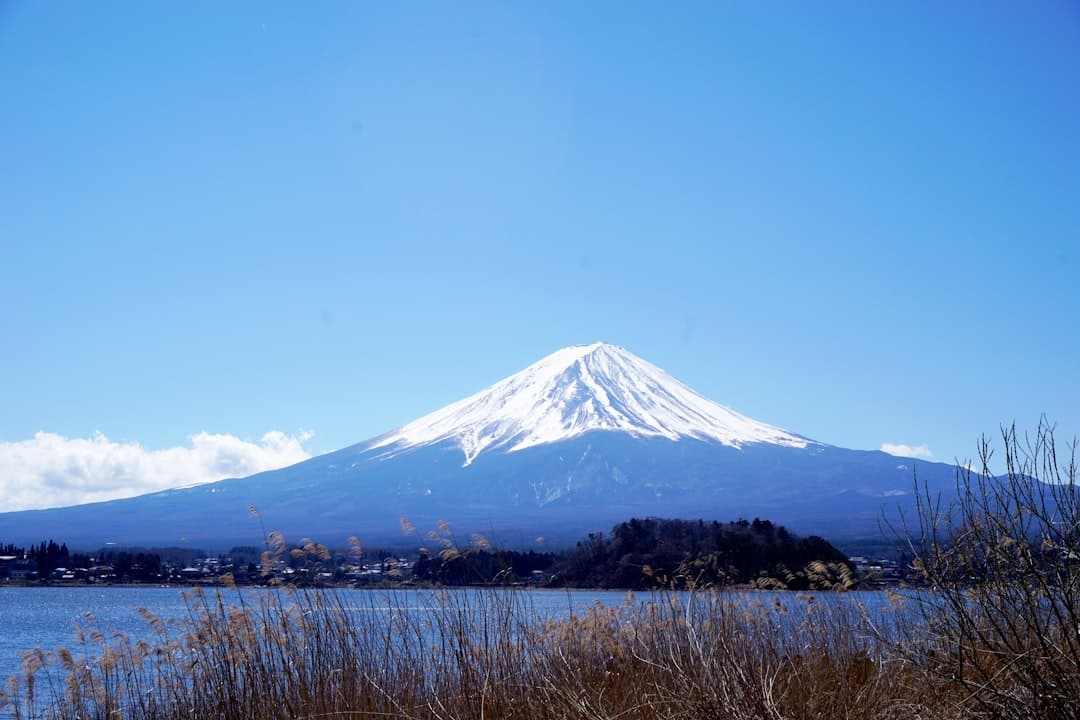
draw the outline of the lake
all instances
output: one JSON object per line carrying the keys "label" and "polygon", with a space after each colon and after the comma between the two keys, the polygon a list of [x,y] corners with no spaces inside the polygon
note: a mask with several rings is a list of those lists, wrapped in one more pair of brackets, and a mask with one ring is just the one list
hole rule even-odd
{"label": "lake", "polygon": [[[0,681],[20,672],[20,653],[39,647],[50,652],[62,646],[74,649],[76,627],[91,624],[85,613],[92,613],[98,627],[108,635],[112,632],[124,632],[135,638],[149,635],[145,622],[135,608],[142,607],[165,619],[183,617],[187,611],[182,588],[135,586],[81,586],[77,587],[0,587]],[[386,612],[405,607],[420,611],[430,607],[433,594],[441,591],[421,590],[342,589],[332,591],[342,595],[347,605],[357,609],[385,608]],[[563,591],[529,590],[529,600],[539,613],[563,617],[573,609],[580,611],[595,602],[614,605],[622,603],[627,595],[624,591]],[[276,591],[260,588],[245,588],[240,591],[248,602],[256,602],[260,594]],[[227,599],[235,601],[238,596],[236,591],[224,590]]]}
{"label": "lake", "polygon": [[[181,588],[136,586],[82,586],[78,587],[0,587],[0,681],[20,673],[20,655],[37,647],[51,653],[59,647],[68,647],[77,655],[82,654],[75,640],[76,628],[96,625],[108,639],[116,632],[124,632],[134,639],[150,637],[149,628],[136,609],[143,606],[165,620],[183,618],[188,611]],[[429,613],[444,593],[467,599],[462,593],[484,593],[479,590],[405,590],[333,589],[347,610],[359,613],[386,613],[388,618],[395,612]],[[574,612],[580,613],[594,604],[617,606],[628,601],[626,591],[568,590],[529,590],[495,590],[504,595],[512,592],[523,598],[529,611],[539,617],[560,618]],[[885,616],[891,604],[884,592],[813,593],[815,603],[866,609],[872,616]],[[795,618],[806,608],[808,595],[791,592],[738,592],[730,594],[744,603],[771,608],[779,604],[792,610],[790,617]],[[227,602],[257,604],[260,595],[281,591],[245,587],[242,591],[223,590]],[[643,591],[630,597],[632,603],[647,603],[657,598]],[[689,593],[677,593],[677,598],[690,600]],[[87,654],[96,655],[98,651],[91,647]]]}

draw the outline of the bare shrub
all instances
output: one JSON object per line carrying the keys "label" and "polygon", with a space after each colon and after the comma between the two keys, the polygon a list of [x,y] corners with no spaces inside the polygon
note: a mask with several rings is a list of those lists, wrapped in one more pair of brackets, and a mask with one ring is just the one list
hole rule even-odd
{"label": "bare shrub", "polygon": [[[1075,441],[1060,455],[1053,427],[1043,419],[1032,436],[1019,436],[1014,426],[1001,429],[1001,460],[987,439],[980,442],[978,467],[958,471],[956,501],[945,503],[921,489],[916,524],[902,533],[927,591],[913,595],[921,621],[908,627],[903,649],[908,659],[937,682],[960,687],[959,705],[989,718],[1080,718],[1080,499],[1078,495]],[[1005,471],[995,473],[995,461]]]}

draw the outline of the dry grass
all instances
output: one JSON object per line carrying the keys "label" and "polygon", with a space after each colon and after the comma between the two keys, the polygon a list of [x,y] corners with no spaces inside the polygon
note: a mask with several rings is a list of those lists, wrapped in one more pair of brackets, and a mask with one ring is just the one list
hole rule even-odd
{"label": "dry grass", "polygon": [[[709,592],[660,594],[614,607],[597,605],[564,619],[540,619],[527,591],[494,590],[392,595],[388,607],[383,594],[285,590],[275,593],[188,592],[186,618],[170,623],[143,611],[152,639],[135,641],[121,635],[109,638],[99,629],[84,630],[75,647],[26,655],[23,674],[9,689],[7,710],[17,718],[149,719],[330,718],[621,718],[945,718],[988,717],[962,687],[926,670],[881,635],[854,603],[833,603],[794,593],[777,602],[746,604],[745,597]],[[947,649],[927,644],[924,633],[921,652],[947,654]],[[358,597],[367,598],[367,607],[346,607]]]}

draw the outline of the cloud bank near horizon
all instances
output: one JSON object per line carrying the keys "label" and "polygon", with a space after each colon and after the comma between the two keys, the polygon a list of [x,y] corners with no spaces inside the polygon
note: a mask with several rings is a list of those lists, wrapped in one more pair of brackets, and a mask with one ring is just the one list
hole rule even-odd
{"label": "cloud bank near horizon", "polygon": [[312,457],[303,445],[315,434],[305,431],[292,435],[274,429],[253,442],[231,435],[202,432],[189,437],[189,445],[150,451],[136,442],[115,442],[99,432],[88,438],[69,438],[49,432],[38,432],[29,440],[0,443],[0,512],[56,507],[123,498],[176,487],[196,485],[232,477],[241,477],[294,464]]}
{"label": "cloud bank near horizon", "polygon": [[899,443],[891,443],[885,442],[880,447],[880,451],[896,456],[921,459],[933,459],[934,454],[926,444],[918,445],[911,445]]}

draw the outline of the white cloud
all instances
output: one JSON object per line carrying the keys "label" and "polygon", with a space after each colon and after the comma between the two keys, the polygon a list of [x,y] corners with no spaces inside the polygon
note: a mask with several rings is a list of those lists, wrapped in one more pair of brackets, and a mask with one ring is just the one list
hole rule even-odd
{"label": "white cloud", "polygon": [[880,447],[880,451],[896,456],[913,458],[930,459],[934,457],[933,453],[927,445],[911,445],[885,442]]}
{"label": "white cloud", "polygon": [[0,442],[0,512],[61,506],[121,498],[171,488],[199,484],[232,477],[240,477],[293,464],[311,457],[302,445],[314,435],[309,432],[290,435],[271,430],[256,443],[226,434],[200,433],[189,437],[190,445],[150,451],[136,442],[114,442],[99,432],[88,438],[70,438],[39,431],[32,439],[16,442]]}

